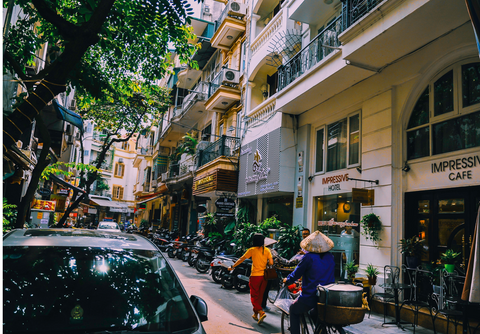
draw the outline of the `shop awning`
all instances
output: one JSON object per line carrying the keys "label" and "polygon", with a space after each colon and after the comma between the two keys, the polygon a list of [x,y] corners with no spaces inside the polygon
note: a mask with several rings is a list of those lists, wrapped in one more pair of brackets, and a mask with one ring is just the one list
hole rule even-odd
{"label": "shop awning", "polygon": [[163,196],[163,194],[161,195],[155,196],[142,201],[136,202],[136,204],[140,204],[155,200],[156,199],[157,199]]}
{"label": "shop awning", "polygon": [[129,212],[129,209],[127,204],[103,199],[99,199],[93,198],[95,199],[90,199],[93,203],[99,206],[105,207],[109,208],[111,212],[118,212],[125,213]]}
{"label": "shop awning", "polygon": [[53,105],[59,119],[61,119],[77,127],[82,134],[84,130],[83,127],[83,122],[82,117],[78,114],[64,107],[59,104],[54,99],[53,104]]}

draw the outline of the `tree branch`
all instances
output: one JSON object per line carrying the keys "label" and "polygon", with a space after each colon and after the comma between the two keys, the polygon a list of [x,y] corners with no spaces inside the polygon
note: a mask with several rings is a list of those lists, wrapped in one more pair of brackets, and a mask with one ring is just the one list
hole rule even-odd
{"label": "tree branch", "polygon": [[47,5],[47,3],[43,0],[32,0],[32,4],[33,4],[37,11],[44,19],[52,24],[57,27],[61,35],[67,40],[73,40],[77,38],[79,33],[79,28],[75,25],[69,22],[59,15]]}
{"label": "tree branch", "polygon": [[25,81],[31,79],[24,74],[22,66],[18,63],[8,51],[4,51],[3,57],[4,55],[4,60],[8,62],[12,67],[15,72],[15,73],[21,80]]}

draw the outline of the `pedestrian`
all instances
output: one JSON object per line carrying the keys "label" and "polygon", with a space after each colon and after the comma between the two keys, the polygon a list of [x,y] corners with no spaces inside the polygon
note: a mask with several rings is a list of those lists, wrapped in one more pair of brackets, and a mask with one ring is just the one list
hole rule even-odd
{"label": "pedestrian", "polygon": [[334,246],[333,241],[321,232],[315,231],[303,240],[300,244],[301,248],[307,251],[293,272],[282,281],[288,286],[302,277],[302,291],[299,297],[293,303],[290,307],[290,330],[292,334],[300,334],[300,316],[318,305],[316,293],[318,285],[327,285],[335,282],[334,273],[335,264],[333,254],[329,252]]}
{"label": "pedestrian", "polygon": [[253,313],[252,317],[259,325],[265,320],[266,315],[261,305],[267,282],[264,278],[264,272],[268,264],[273,266],[273,261],[271,251],[263,245],[265,237],[260,233],[256,233],[253,237],[253,247],[249,248],[242,257],[237,260],[228,270],[230,271],[241,263],[246,259],[251,258],[252,260],[252,267],[249,282],[251,301],[253,308]]}

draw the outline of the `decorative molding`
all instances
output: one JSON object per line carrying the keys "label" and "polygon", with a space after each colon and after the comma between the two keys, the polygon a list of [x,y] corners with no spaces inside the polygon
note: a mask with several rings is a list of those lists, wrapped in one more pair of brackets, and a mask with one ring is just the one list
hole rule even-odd
{"label": "decorative molding", "polygon": [[283,17],[283,8],[268,24],[253,41],[250,48],[253,56],[266,42],[270,41],[271,37],[282,27]]}

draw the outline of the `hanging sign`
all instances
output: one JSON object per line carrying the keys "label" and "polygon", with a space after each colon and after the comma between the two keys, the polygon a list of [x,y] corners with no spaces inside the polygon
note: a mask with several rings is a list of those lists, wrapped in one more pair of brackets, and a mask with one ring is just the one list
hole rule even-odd
{"label": "hanging sign", "polygon": [[233,199],[225,197],[224,197],[216,200],[215,204],[218,209],[228,211],[235,208],[235,202]]}
{"label": "hanging sign", "polygon": [[369,196],[368,189],[356,188],[352,188],[352,201],[355,203],[369,203]]}

